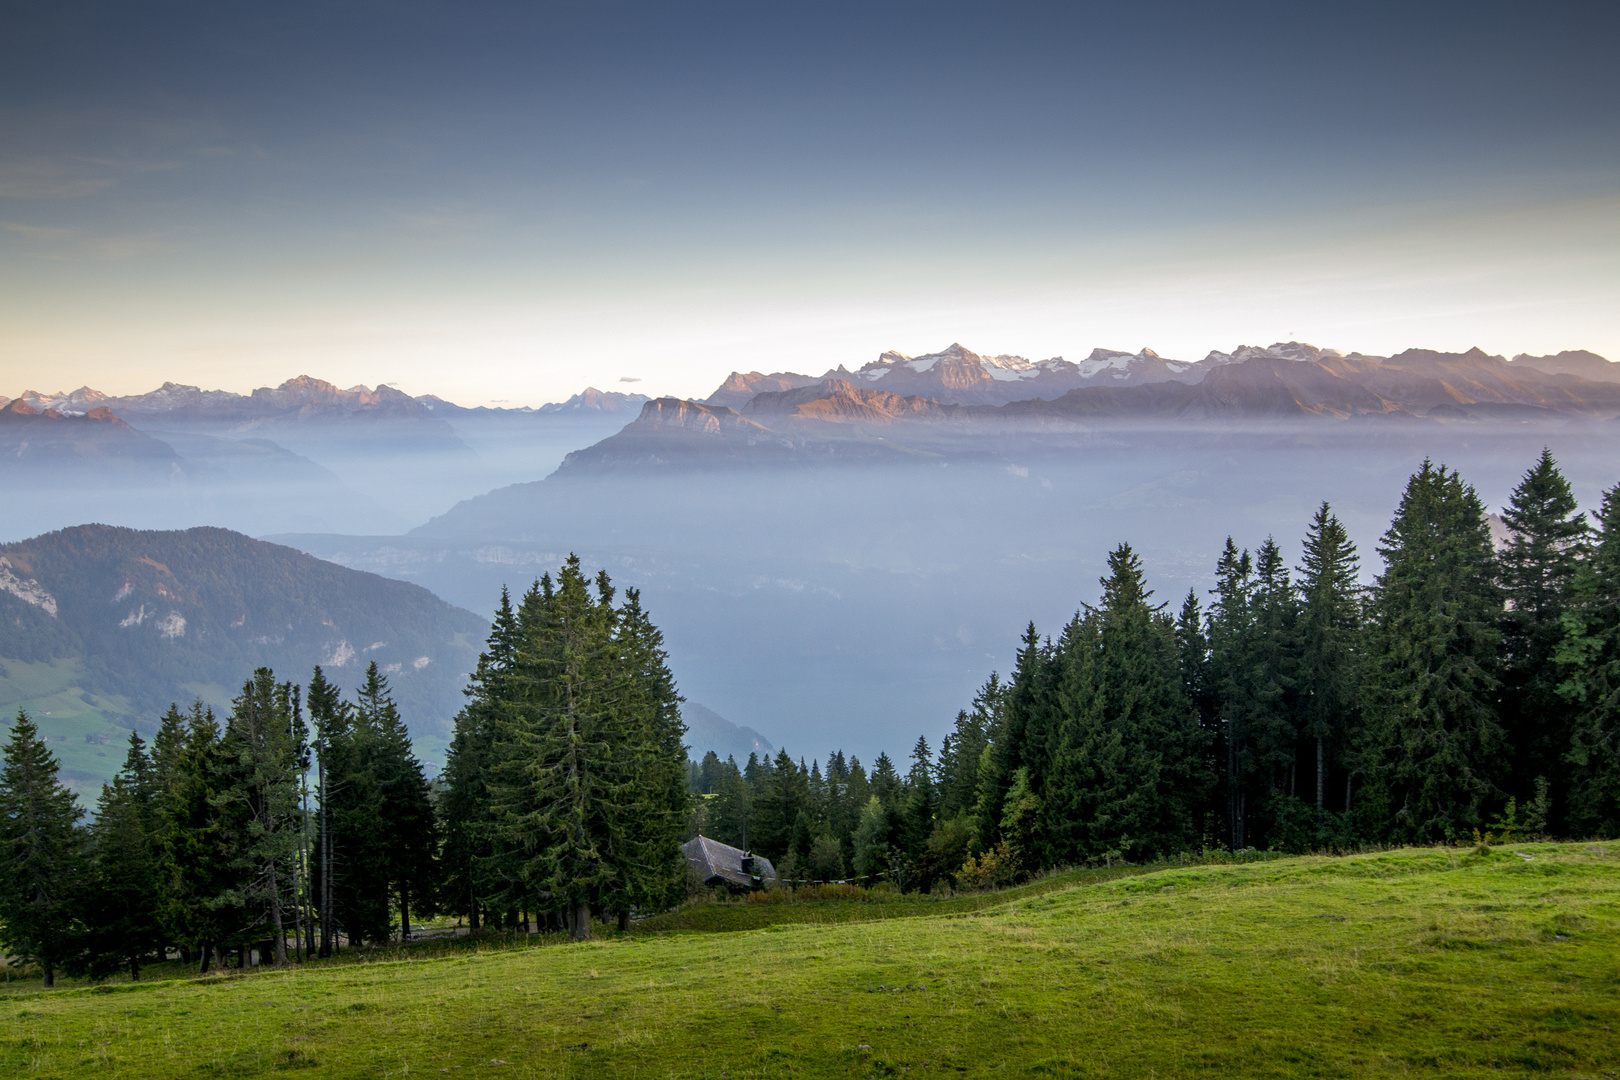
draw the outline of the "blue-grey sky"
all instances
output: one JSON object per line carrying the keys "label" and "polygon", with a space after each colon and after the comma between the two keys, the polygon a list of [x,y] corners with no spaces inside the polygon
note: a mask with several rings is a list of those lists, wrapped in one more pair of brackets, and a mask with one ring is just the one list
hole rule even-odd
{"label": "blue-grey sky", "polygon": [[644,392],[706,393],[729,369],[854,367],[887,348],[923,353],[957,340],[982,351],[1079,358],[1096,345],[1196,359],[1210,349],[1293,338],[1372,353],[1416,346],[1540,352],[1584,346],[1620,359],[1620,5],[1476,2],[1449,4],[973,4],[3,3],[0,21],[0,394],[90,385],[114,393],[148,390],[166,378],[242,390],[304,372],[346,384],[386,382],[467,402],[537,403],[633,377]]}

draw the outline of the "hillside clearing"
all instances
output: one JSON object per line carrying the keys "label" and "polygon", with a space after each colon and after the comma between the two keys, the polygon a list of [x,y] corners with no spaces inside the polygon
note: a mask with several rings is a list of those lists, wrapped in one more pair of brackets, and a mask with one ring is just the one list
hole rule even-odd
{"label": "hillside clearing", "polygon": [[1019,895],[984,909],[863,922],[771,925],[756,931],[647,933],[584,945],[508,949],[197,980],[10,995],[0,998],[0,1065],[9,1075],[135,1077],[268,1075],[291,1069],[332,1076],[438,1075],[707,1077],[948,1075],[1117,1076],[1614,1075],[1620,1056],[1620,844],[1546,844],[1497,849],[1484,858],[1467,849],[1408,849],[1390,853],[1176,869]]}

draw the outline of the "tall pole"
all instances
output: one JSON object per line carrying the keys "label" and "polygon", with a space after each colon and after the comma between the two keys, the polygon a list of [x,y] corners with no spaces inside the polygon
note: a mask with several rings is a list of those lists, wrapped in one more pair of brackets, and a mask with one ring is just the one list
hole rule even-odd
{"label": "tall pole", "polygon": [[323,735],[318,749],[319,761],[320,842],[321,854],[320,937],[319,953],[320,957],[330,957],[332,953],[331,876],[331,851],[329,817],[329,802],[324,761],[326,754],[326,742]]}

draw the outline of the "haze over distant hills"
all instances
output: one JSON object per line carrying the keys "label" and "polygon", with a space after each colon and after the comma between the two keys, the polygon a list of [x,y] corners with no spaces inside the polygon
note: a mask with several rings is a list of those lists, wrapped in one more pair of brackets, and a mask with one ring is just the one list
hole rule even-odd
{"label": "haze over distant hills", "polygon": [[89,388],[49,394],[26,390],[15,401],[0,395],[0,481],[12,502],[0,539],[15,539],[93,518],[142,528],[217,524],[256,534],[290,529],[371,533],[399,532],[475,493],[548,473],[566,453],[617,431],[646,397],[588,389],[565,402],[529,409],[464,408],[428,395],[414,399],[388,386],[340,388],[318,379],[301,377],[245,395],[169,383],[150,393],[114,398]]}
{"label": "haze over distant hills", "polygon": [[91,779],[108,777],[118,765],[128,728],[151,732],[165,707],[199,698],[221,711],[256,667],[270,665],[281,678],[304,684],[319,663],[333,681],[352,690],[373,659],[386,674],[423,757],[441,761],[463,685],[488,632],[485,619],[441,601],[423,588],[319,560],[300,552],[216,528],[155,532],[84,525],[0,547],[0,709],[30,708],[70,766]]}
{"label": "haze over distant hills", "polygon": [[959,346],[916,357],[890,351],[867,364],[814,374],[735,372],[703,402],[591,391],[536,409],[466,408],[436,399],[298,380],[248,396],[171,387],[119,412],[91,393],[29,396],[0,418],[0,480],[11,538],[90,521],[164,529],[222,522],[353,568],[423,585],[453,604],[488,615],[503,583],[519,590],[572,553],[643,591],[650,614],[664,631],[682,693],[800,753],[896,749],[889,731],[938,735],[992,667],[1006,671],[1018,633],[1030,618],[1052,631],[1094,595],[1105,552],[1124,539],[1141,551],[1160,601],[1205,588],[1226,535],[1251,548],[1272,534],[1291,551],[1319,500],[1331,500],[1362,548],[1364,574],[1377,572],[1375,545],[1406,477],[1426,455],[1461,469],[1495,508],[1544,444],[1552,447],[1586,507],[1619,478],[1620,367],[1588,352],[1517,358],[1413,350],[1382,358],[1285,343],[1213,353],[1194,363],[1137,351],[1094,350],[1081,362],[980,355]]}

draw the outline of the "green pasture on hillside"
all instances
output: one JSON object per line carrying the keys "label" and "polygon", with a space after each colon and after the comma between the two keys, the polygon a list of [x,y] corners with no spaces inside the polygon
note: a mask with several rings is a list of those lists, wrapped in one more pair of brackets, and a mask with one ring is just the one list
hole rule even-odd
{"label": "green pasture on hillside", "polygon": [[294,970],[46,991],[14,984],[0,999],[0,1071],[15,1077],[412,1076],[719,1078],[945,1076],[1112,1077],[1617,1076],[1620,1065],[1620,844],[1542,844],[1493,849],[1416,849],[1340,858],[1313,857],[1043,882],[1004,894],[890,904],[843,901],[687,909],[617,938],[580,945],[422,947]]}

